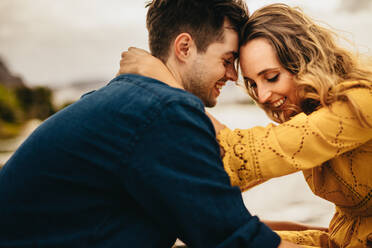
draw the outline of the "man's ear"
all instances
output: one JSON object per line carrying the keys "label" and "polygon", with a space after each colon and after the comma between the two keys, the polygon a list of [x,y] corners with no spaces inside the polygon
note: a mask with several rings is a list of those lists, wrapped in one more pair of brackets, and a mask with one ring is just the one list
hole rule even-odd
{"label": "man's ear", "polygon": [[180,33],[176,38],[173,44],[174,46],[174,53],[178,60],[179,60],[183,62],[189,58],[190,56],[194,51],[194,49],[196,49],[194,41],[189,33]]}

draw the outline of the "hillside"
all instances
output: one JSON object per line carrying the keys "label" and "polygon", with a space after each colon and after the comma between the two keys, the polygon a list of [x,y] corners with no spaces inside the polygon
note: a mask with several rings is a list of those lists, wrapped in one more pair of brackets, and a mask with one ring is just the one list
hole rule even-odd
{"label": "hillside", "polygon": [[10,88],[21,87],[25,87],[25,83],[23,81],[21,77],[14,75],[10,72],[6,65],[4,61],[0,58],[0,84],[4,85],[6,87]]}
{"label": "hillside", "polygon": [[6,139],[18,135],[23,125],[32,119],[44,120],[45,119],[57,111],[52,102],[53,96],[53,92],[47,87],[38,86],[29,88],[21,76],[13,74],[8,68],[5,62],[0,57],[0,139]]}

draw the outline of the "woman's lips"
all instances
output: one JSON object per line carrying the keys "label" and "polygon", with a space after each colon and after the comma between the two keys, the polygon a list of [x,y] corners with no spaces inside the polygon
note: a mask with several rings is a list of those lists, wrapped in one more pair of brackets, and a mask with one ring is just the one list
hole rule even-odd
{"label": "woman's lips", "polygon": [[288,98],[284,97],[272,103],[271,104],[272,107],[276,109],[281,108],[279,107],[283,106],[287,99]]}

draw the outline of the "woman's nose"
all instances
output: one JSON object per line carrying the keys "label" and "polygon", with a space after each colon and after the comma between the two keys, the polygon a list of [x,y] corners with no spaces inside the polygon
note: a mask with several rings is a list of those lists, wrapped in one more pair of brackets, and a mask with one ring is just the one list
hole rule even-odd
{"label": "woman's nose", "polygon": [[263,88],[263,89],[258,88],[258,99],[259,103],[263,104],[267,102],[270,98],[272,96],[272,92],[271,90],[267,88]]}

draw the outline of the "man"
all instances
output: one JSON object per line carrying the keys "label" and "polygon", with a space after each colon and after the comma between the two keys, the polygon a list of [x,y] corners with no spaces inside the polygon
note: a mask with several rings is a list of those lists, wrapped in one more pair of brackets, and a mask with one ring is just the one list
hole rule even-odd
{"label": "man", "polygon": [[202,1],[198,0],[155,0],[150,4],[147,19],[151,49],[154,55],[163,60],[167,67],[181,84],[171,87],[159,81],[135,75],[121,75],[99,90],[89,94],[44,122],[20,147],[0,172],[0,247],[171,247],[178,237],[190,247],[277,247],[281,241],[278,236],[245,209],[239,189],[231,187],[227,175],[223,169],[213,127],[204,110],[204,105],[213,106],[225,81],[237,79],[233,64],[238,48],[238,38],[237,31],[246,19],[247,14],[245,6],[241,1],[235,0]]}

